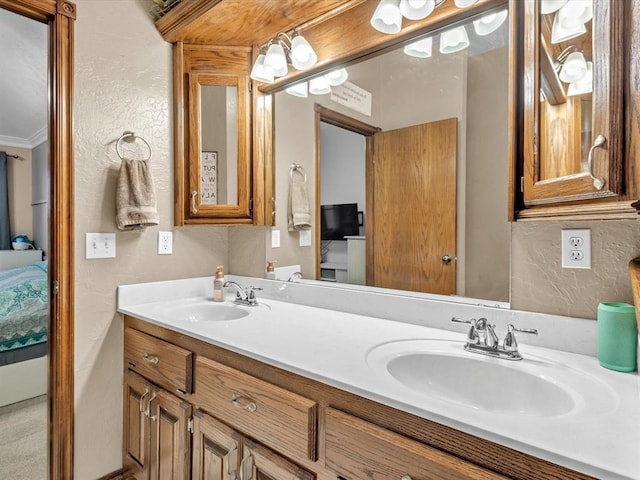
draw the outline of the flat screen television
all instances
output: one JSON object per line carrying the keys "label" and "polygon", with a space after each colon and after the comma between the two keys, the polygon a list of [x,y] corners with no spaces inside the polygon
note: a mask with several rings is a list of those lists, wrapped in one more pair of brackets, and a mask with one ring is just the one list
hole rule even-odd
{"label": "flat screen television", "polygon": [[357,202],[347,204],[321,205],[321,240],[343,240],[345,236],[359,235],[358,212]]}

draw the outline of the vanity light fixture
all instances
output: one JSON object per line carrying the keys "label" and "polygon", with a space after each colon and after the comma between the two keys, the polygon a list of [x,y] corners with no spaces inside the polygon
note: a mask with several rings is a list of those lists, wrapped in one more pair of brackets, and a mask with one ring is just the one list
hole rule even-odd
{"label": "vanity light fixture", "polygon": [[436,5],[436,0],[401,0],[400,5],[400,12],[402,16],[410,20],[418,20],[426,17],[432,13]]}
{"label": "vanity light fixture", "polygon": [[338,86],[343,84],[348,78],[348,74],[345,68],[341,68],[339,69],[333,70],[325,74],[325,78],[330,86]]}
{"label": "vanity light fixture", "polygon": [[309,83],[309,93],[316,95],[322,95],[327,94],[331,92],[331,88],[325,76],[324,75],[311,79]]}
{"label": "vanity light fixture", "polygon": [[428,58],[432,56],[432,51],[433,37],[427,37],[411,43],[405,46],[403,50],[405,54],[415,57],[420,58]]}
{"label": "vanity light fixture", "polygon": [[479,0],[455,0],[454,2],[457,8],[465,8],[470,6],[476,3]]}
{"label": "vanity light fixture", "polygon": [[297,97],[306,98],[308,97],[308,84],[306,81],[299,83],[289,86],[284,90],[289,94]]}
{"label": "vanity light fixture", "polygon": [[547,14],[554,13],[566,4],[568,0],[540,0],[540,14]]}
{"label": "vanity light fixture", "polygon": [[250,78],[254,80],[266,83],[273,83],[275,77],[282,77],[287,75],[288,71],[288,65],[292,64],[295,69],[304,70],[313,66],[317,61],[317,56],[314,50],[307,40],[298,32],[294,30],[292,37],[283,32],[279,33],[262,48],[251,70]]}
{"label": "vanity light fixture", "polygon": [[458,52],[468,47],[470,43],[466,30],[464,26],[460,26],[443,32],[440,37],[440,53],[447,54]]}
{"label": "vanity light fixture", "polygon": [[506,9],[498,12],[490,13],[483,16],[479,19],[473,21],[474,29],[477,35],[481,36],[485,36],[490,34],[497,30],[504,22],[509,14]]}
{"label": "vanity light fixture", "polygon": [[585,94],[593,92],[593,64],[590,60],[586,62],[587,68],[586,73],[581,79],[569,84],[567,96],[572,96]]}
{"label": "vanity light fixture", "polygon": [[587,32],[586,26],[582,23],[577,23],[570,27],[566,27],[561,24],[558,13],[556,13],[553,23],[552,30],[552,34],[551,43],[556,44],[564,42],[582,35]]}
{"label": "vanity light fixture", "polygon": [[265,65],[266,49],[267,48],[263,48],[260,52],[253,66],[250,74],[250,78],[257,81],[265,83],[274,83],[274,75],[273,70],[269,67]]}
{"label": "vanity light fixture", "polygon": [[376,29],[382,33],[393,34],[400,32],[402,25],[402,21],[403,17],[411,20],[419,20],[425,18],[431,14],[433,10],[443,4],[447,0],[380,0],[369,23]]}
{"label": "vanity light fixture", "polygon": [[568,47],[557,57],[555,67],[557,72],[559,68],[559,76],[560,80],[566,83],[572,83],[583,79],[587,72],[587,64],[583,53],[574,44]]}

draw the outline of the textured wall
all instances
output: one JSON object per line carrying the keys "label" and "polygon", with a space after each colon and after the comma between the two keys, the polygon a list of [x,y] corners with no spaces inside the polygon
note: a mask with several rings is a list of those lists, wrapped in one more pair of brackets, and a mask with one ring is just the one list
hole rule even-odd
{"label": "textured wall", "polygon": [[12,238],[18,234],[27,234],[31,239],[33,238],[32,211],[31,205],[32,197],[32,151],[26,148],[8,147],[4,147],[0,144],[0,150],[12,155],[19,155],[20,159],[12,158],[7,158],[7,162],[10,228]]}
{"label": "textured wall", "polygon": [[[597,303],[604,301],[619,301],[633,303],[627,262],[640,254],[640,222],[634,220],[624,221],[605,220],[585,222],[517,222],[512,225],[511,260],[511,296],[512,308],[516,309],[588,318],[596,318]],[[561,268],[561,228],[590,228],[592,240],[592,268],[588,270]]]}
{"label": "textured wall", "polygon": [[[139,0],[77,0],[75,81],[74,98],[76,273],[75,312],[75,478],[79,480],[94,479],[121,468],[122,410],[122,320],[116,312],[116,285],[213,274],[216,264],[227,264],[227,229],[223,227],[173,227],[173,191],[171,94],[171,46],[161,39],[143,5]],[[133,130],[146,139],[153,148],[152,167],[157,191],[160,225],[141,233],[117,233],[117,259],[84,260],[84,233],[89,232],[115,232],[115,183],[120,162],[115,150],[115,142],[124,130]],[[157,230],[174,230],[174,255],[157,256]]]}

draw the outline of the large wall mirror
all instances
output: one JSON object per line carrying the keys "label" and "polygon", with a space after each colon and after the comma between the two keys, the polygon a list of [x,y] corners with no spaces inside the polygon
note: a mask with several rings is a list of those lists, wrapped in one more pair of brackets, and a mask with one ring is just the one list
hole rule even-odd
{"label": "large wall mirror", "polygon": [[[305,279],[336,281],[345,285],[362,284],[387,288],[476,298],[502,305],[509,303],[510,230],[508,204],[510,97],[512,77],[510,35],[512,23],[507,2],[478,10],[475,16],[417,36],[381,53],[345,66],[346,83],[318,86],[316,80],[275,93],[276,225],[283,233],[280,249],[267,248],[267,258],[277,261],[277,266],[299,265]],[[313,219],[314,239],[311,246],[300,246],[299,231],[288,231],[286,214],[290,184],[305,178]],[[342,239],[323,233],[321,226],[337,206],[355,204],[357,223]],[[355,267],[365,272],[349,276]],[[301,166],[292,172],[291,165]]]}

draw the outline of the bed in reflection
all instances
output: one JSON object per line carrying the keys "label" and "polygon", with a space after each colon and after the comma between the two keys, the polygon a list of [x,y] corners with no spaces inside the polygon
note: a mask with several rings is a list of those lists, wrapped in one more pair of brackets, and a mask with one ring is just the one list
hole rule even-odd
{"label": "bed in reflection", "polygon": [[25,252],[8,251],[0,251],[0,406],[9,404],[46,393],[47,385],[47,336],[49,309],[47,261],[41,261],[42,252],[36,251]]}

